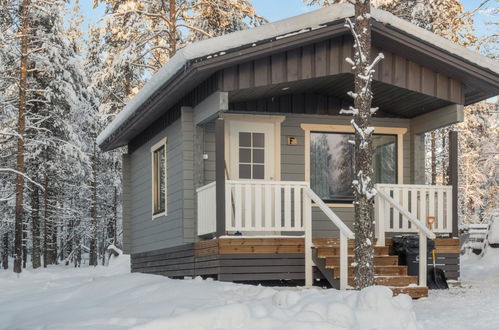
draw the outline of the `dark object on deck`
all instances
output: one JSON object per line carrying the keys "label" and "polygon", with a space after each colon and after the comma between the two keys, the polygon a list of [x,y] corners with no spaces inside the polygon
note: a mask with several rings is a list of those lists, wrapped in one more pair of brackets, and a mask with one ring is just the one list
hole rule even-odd
{"label": "dark object on deck", "polygon": [[449,289],[446,278],[445,273],[442,269],[433,266],[429,266],[428,268],[427,279],[427,285],[429,289]]}
{"label": "dark object on deck", "polygon": [[[399,257],[399,265],[408,265],[408,275],[416,276],[419,275],[419,236],[415,235],[405,235],[403,236],[397,236],[393,238],[393,247],[395,252]],[[428,253],[426,257],[431,256],[431,252],[434,248],[435,244],[433,240],[427,239],[427,249]]]}

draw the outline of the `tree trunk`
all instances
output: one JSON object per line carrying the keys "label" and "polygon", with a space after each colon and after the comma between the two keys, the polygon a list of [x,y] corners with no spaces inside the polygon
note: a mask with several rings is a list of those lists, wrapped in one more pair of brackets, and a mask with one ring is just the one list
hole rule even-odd
{"label": "tree trunk", "polygon": [[447,134],[448,134],[446,129],[441,129],[440,136],[441,134],[442,146],[441,158],[442,168],[442,185],[447,185],[448,181],[447,173],[448,171],[448,160],[447,162],[448,147],[446,142]]}
{"label": "tree trunk", "polygon": [[369,131],[371,119],[371,108],[372,94],[370,90],[371,81],[360,77],[365,76],[370,64],[371,32],[370,18],[370,1],[356,1],[355,6],[355,21],[354,30],[358,40],[358,44],[355,50],[355,89],[354,106],[357,111],[354,115],[355,139],[355,160],[356,180],[354,184],[355,228],[355,287],[359,289],[374,285],[374,250],[373,246],[374,240],[374,209],[373,205],[374,199],[372,193],[374,188],[371,180],[373,176],[372,161],[372,139]]}
{"label": "tree trunk", "polygon": [[40,215],[39,211],[40,205],[39,194],[39,190],[36,185],[32,185],[31,198],[31,206],[32,210],[31,214],[32,220],[32,265],[35,270],[41,266],[40,253]]}
{"label": "tree trunk", "polygon": [[3,235],[2,240],[3,240],[2,245],[3,245],[2,250],[2,261],[3,269],[8,269],[8,265],[9,247],[9,234],[7,230]]}
{"label": "tree trunk", "polygon": [[26,217],[23,217],[23,223],[22,242],[23,260],[22,265],[24,269],[26,268],[28,256],[28,250],[27,245],[28,235],[27,237],[28,230],[28,226]]}
{"label": "tree trunk", "polygon": [[98,237],[97,228],[97,177],[97,163],[96,145],[94,141],[93,151],[92,168],[93,177],[92,186],[92,196],[91,217],[92,221],[91,226],[91,233],[90,250],[89,265],[96,266],[98,262],[97,259],[97,241]]}
{"label": "tree trunk", "polygon": [[48,203],[49,197],[49,189],[48,184],[49,186],[48,176],[45,172],[44,183],[44,216],[43,239],[43,266],[45,269],[49,263],[50,265],[49,254],[50,256],[49,249],[50,249],[49,244],[49,224],[50,226],[49,219],[49,201]]}
{"label": "tree trunk", "polygon": [[436,136],[435,131],[432,131],[431,134],[431,184],[434,185],[436,184],[436,179],[437,175],[436,170]]}
{"label": "tree trunk", "polygon": [[169,55],[170,59],[175,55],[176,51],[176,27],[177,29],[176,22],[176,0],[169,0],[169,18],[170,22],[169,27],[169,44],[170,42],[169,49]]}
{"label": "tree trunk", "polygon": [[24,158],[25,148],[24,142],[25,128],[25,120],[27,97],[27,72],[29,20],[29,0],[23,0],[20,10],[21,16],[21,29],[20,27],[21,43],[20,72],[19,89],[19,98],[18,121],[17,129],[20,136],[17,141],[17,162],[16,169],[18,173],[16,177],[16,190],[15,213],[15,249],[14,272],[19,273],[22,271],[23,247],[22,249],[23,229],[23,202],[24,182],[25,162]]}

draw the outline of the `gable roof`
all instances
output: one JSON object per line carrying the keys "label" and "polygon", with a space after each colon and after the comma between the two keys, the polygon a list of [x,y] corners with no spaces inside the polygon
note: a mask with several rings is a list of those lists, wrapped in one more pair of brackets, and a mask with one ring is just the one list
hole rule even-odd
{"label": "gable roof", "polygon": [[[218,37],[208,39],[191,44],[179,50],[171,60],[161,68],[127,104],[124,109],[115,119],[97,138],[97,143],[102,149],[107,150],[124,145],[131,139],[133,134],[125,134],[131,124],[145,107],[149,106],[151,99],[157,97],[158,92],[162,90],[183,73],[187,72],[193,65],[212,60],[216,58],[221,59],[230,54],[259,45],[273,42],[287,38],[291,38],[336,24],[342,23],[345,19],[354,16],[354,7],[349,4],[339,4],[326,7],[297,16],[249,29],[228,34]],[[389,28],[400,31],[413,38],[421,40],[435,48],[442,50],[450,55],[489,72],[499,79],[499,64],[495,61],[416,26],[385,11],[372,8],[371,18]]]}

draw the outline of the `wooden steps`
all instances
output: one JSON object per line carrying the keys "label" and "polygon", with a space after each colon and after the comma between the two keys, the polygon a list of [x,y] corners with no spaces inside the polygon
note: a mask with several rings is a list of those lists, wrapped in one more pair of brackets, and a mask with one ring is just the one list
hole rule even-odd
{"label": "wooden steps", "polygon": [[[418,278],[415,276],[375,276],[375,285],[381,285],[391,287],[407,287],[411,285],[418,285]],[[348,286],[354,286],[354,276],[348,278]]]}
{"label": "wooden steps", "polygon": [[[376,266],[389,266],[398,265],[398,256],[392,256],[384,255],[386,256],[381,256],[377,255],[379,256],[374,256],[374,262]],[[326,257],[326,267],[328,268],[335,267],[339,267],[340,262],[340,258],[339,255],[338,256]],[[351,265],[354,261],[354,256],[348,256],[348,264]]]}
{"label": "wooden steps", "polygon": [[[322,258],[334,256],[338,256],[340,253],[340,248],[338,247],[321,247],[317,248],[317,253],[318,257]],[[389,253],[389,247],[385,246],[379,246],[381,247],[376,246],[375,249],[374,253],[379,256],[384,255],[388,255]],[[353,246],[352,246],[348,248],[348,255],[354,255],[354,250]]]}
{"label": "wooden steps", "polygon": [[[375,276],[408,276],[407,273],[407,266],[394,265],[390,265],[388,266],[375,266]],[[338,280],[339,276],[339,266],[335,266],[337,267],[333,267],[327,268],[332,270],[333,272],[333,278]],[[354,268],[349,266],[348,271],[348,276],[353,278],[354,274]]]}
{"label": "wooden steps", "polygon": [[[391,240],[387,239],[386,246],[375,246],[374,252],[375,276],[375,284],[390,287],[395,295],[403,293],[409,295],[414,299],[420,298],[428,296],[428,288],[418,286],[418,276],[408,276],[407,271],[407,266],[398,265],[398,256],[390,255]],[[320,264],[322,268],[321,271],[331,279],[338,280],[340,272],[340,254],[339,239],[335,238],[317,238],[313,240],[317,260],[321,260]],[[354,286],[354,267],[350,266],[354,261],[354,240],[348,240],[348,286]],[[330,270],[331,274],[327,274]]]}
{"label": "wooden steps", "polygon": [[403,294],[407,294],[413,298],[413,299],[417,299],[421,298],[428,297],[428,287],[413,286],[410,286],[406,287],[391,287],[389,288],[393,291],[394,295]]}

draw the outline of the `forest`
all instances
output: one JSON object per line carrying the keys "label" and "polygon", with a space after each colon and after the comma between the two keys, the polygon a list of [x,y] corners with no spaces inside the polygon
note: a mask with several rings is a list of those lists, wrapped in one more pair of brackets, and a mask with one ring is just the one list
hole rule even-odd
{"label": "forest", "polygon": [[[121,204],[121,155],[126,152],[125,148],[103,153],[96,144],[96,137],[116,116],[152,75],[173,57],[177,50],[192,42],[264,24],[268,21],[257,13],[250,0],[93,0],[94,6],[105,5],[105,15],[93,26],[84,29],[82,13],[78,1],[50,0],[0,0],[0,263],[5,270],[9,267],[9,257],[14,259],[14,271],[19,273],[27,266],[36,268],[58,263],[78,267],[84,263],[95,265],[106,263],[107,248],[111,245],[122,247]],[[497,142],[499,138],[499,102],[495,99],[465,107],[465,122],[426,135],[426,181],[431,184],[447,184],[448,131],[459,131],[460,223],[480,223],[492,212],[498,209],[499,158]],[[460,0],[376,0],[372,4],[433,32],[494,59],[498,58],[497,21],[486,22],[488,34],[477,35],[474,26],[475,14],[486,9],[493,17],[498,14],[497,0],[478,1],[474,10],[466,11]],[[304,4],[317,7],[345,1],[333,0],[305,0]]]}

